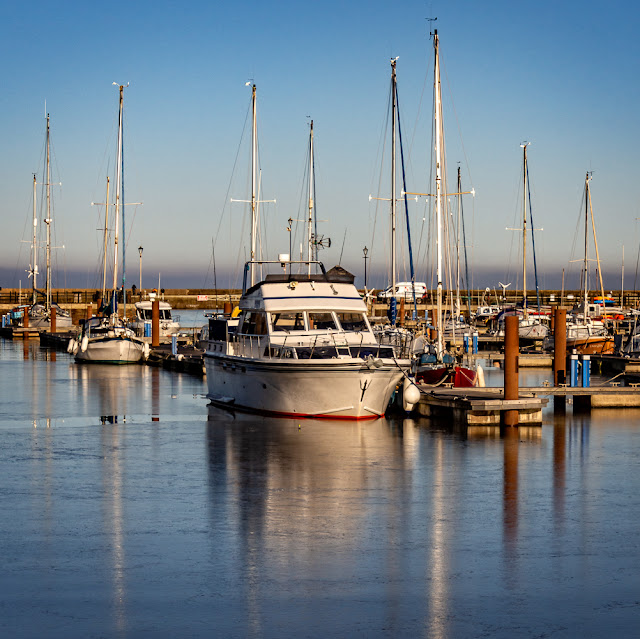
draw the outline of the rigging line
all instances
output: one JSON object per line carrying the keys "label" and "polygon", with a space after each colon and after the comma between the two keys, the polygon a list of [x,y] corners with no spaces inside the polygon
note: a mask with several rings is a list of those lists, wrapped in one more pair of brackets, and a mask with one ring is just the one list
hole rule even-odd
{"label": "rigging line", "polygon": [[462,149],[463,155],[465,159],[465,163],[471,184],[473,185],[473,179],[471,174],[467,155],[462,136],[461,128],[457,113],[453,99],[453,95],[449,81],[449,80],[444,62],[441,60],[440,66],[444,73],[446,80],[447,86],[449,90],[449,94],[451,106],[457,126],[460,142]]}
{"label": "rigging line", "polygon": [[430,82],[430,78],[434,77],[431,68],[431,57],[430,53],[425,54],[428,61],[424,76],[423,83],[417,110],[412,137],[409,146],[409,156],[411,157],[413,153],[413,149],[421,118],[422,108],[427,87]]}
{"label": "rigging line", "polygon": [[459,193],[458,197],[460,198],[461,226],[463,246],[465,273],[465,281],[467,292],[467,307],[469,319],[471,318],[471,301],[469,273],[467,251],[466,235],[464,217],[464,200],[460,194],[461,188],[458,188]]}
{"label": "rigging line", "polygon": [[[247,125],[251,111],[251,103],[250,101],[247,109],[240,139],[235,155],[231,173],[226,191],[222,209],[219,220],[213,240],[215,242],[218,238],[229,200],[229,196],[239,157],[245,135],[246,135]],[[231,235],[231,223],[229,223],[229,229]]]}
{"label": "rigging line", "polygon": [[[386,149],[391,107],[391,93],[392,89],[390,82],[386,106],[385,115],[383,120],[384,124],[381,129],[380,136],[378,142],[375,164],[379,166],[379,171],[377,188],[376,192],[380,193],[384,168],[384,158],[386,154]],[[370,246],[374,249],[378,220],[380,212],[380,198],[369,198],[375,200],[375,204],[373,220],[373,227],[371,236]],[[387,234],[383,234],[383,249],[382,253],[386,264],[386,282],[385,286],[389,284],[389,274],[391,270],[389,250],[389,247]],[[374,256],[376,253],[372,249],[372,255],[368,258],[372,275],[374,272],[375,267]],[[374,192],[373,175],[369,189],[370,194]]]}
{"label": "rigging line", "polygon": [[316,194],[316,184],[315,161],[314,157],[314,162],[312,166],[310,166],[310,172],[312,176],[313,180],[313,204],[314,226],[314,231],[315,235],[314,239],[315,247],[314,251],[315,259],[318,260],[318,247],[317,243],[318,239],[318,230],[317,226],[318,222],[318,215],[316,205],[317,201]]}
{"label": "rigging line", "polygon": [[398,91],[396,86],[396,103],[398,127],[398,133],[400,145],[400,152],[403,186],[407,235],[407,239],[409,255],[410,271],[412,285],[412,294],[414,306],[414,319],[417,319],[417,304],[415,292],[415,276],[411,238],[409,214],[407,191],[406,177],[401,127]]}
{"label": "rigging line", "polygon": [[540,295],[539,288],[535,242],[535,229],[533,221],[530,187],[530,181],[528,163],[526,167],[527,177],[527,192],[529,207],[529,214],[531,225],[531,233],[532,247],[534,270],[534,278],[536,291],[537,307],[538,311],[540,311],[541,304],[540,303]]}
{"label": "rigging line", "polygon": [[341,250],[340,257],[338,264],[341,265],[345,241],[346,241],[346,236],[348,228],[349,227],[345,227],[345,231],[344,233],[342,246]]}

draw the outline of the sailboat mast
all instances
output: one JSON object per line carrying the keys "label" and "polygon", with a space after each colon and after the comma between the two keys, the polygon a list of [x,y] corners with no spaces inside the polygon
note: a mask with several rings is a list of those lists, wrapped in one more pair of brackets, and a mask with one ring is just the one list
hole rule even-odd
{"label": "sailboat mast", "polygon": [[396,273],[396,231],[397,213],[396,190],[396,129],[397,113],[396,92],[397,88],[396,65],[397,59],[391,59],[392,77],[392,85],[391,89],[392,95],[392,129],[391,152],[391,281],[393,295],[395,298],[397,276]]}
{"label": "sailboat mast", "polygon": [[587,171],[585,179],[585,221],[584,244],[584,254],[583,277],[583,309],[584,319],[586,322],[588,305],[588,230],[589,214],[589,174]]}
{"label": "sailboat mast", "polygon": [[460,289],[460,234],[462,223],[462,204],[461,199],[462,195],[461,188],[461,169],[458,165],[457,176],[457,217],[456,240],[456,313],[456,317],[460,315],[461,310]]}
{"label": "sailboat mast", "polygon": [[32,282],[32,303],[35,304],[37,300],[37,276],[38,272],[37,261],[37,208],[36,200],[37,196],[37,186],[36,175],[34,172],[33,177],[33,227],[32,250],[32,264],[31,268]]}
{"label": "sailboat mast", "polygon": [[442,217],[443,213],[442,208],[443,203],[442,180],[443,163],[442,158],[442,113],[439,55],[439,41],[436,29],[434,31],[434,50],[435,54],[434,71],[434,117],[436,165],[436,177],[435,190],[437,235],[436,233],[437,265],[436,273],[437,281],[437,356],[440,361],[444,350],[443,333],[442,300],[443,294],[442,271]]}
{"label": "sailboat mast", "polygon": [[313,145],[314,141],[313,128],[313,119],[310,123],[309,162],[309,183],[308,206],[308,258],[309,262],[308,267],[308,274],[311,275],[311,262],[314,258],[313,241],[313,206],[314,208],[313,191],[314,163],[314,149]]}
{"label": "sailboat mast", "polygon": [[255,266],[253,263],[256,258],[257,226],[257,196],[256,198],[257,188],[256,184],[257,178],[257,123],[256,100],[256,84],[252,85],[252,157],[251,162],[252,166],[251,170],[252,174],[251,211],[251,236],[250,240],[251,246],[250,261],[251,259],[250,270],[250,283],[252,287],[255,283]]}
{"label": "sailboat mast", "polygon": [[521,146],[523,149],[523,241],[523,311],[525,320],[528,316],[527,299],[527,283],[526,260],[526,249],[527,219],[527,150],[528,142],[524,142]]}
{"label": "sailboat mast", "polygon": [[119,85],[119,116],[117,146],[115,204],[115,219],[114,242],[114,262],[112,291],[112,295],[116,297],[117,285],[118,257],[119,243],[119,230],[121,198],[122,147],[123,104],[123,93],[124,85]]}
{"label": "sailboat mast", "polygon": [[120,107],[120,123],[121,121],[120,131],[120,194],[122,226],[122,279],[121,277],[122,287],[123,317],[126,321],[126,245],[125,206],[124,171],[124,133],[123,110],[123,100],[121,100]]}
{"label": "sailboat mast", "polygon": [[107,175],[106,199],[105,210],[104,246],[103,247],[103,275],[102,294],[103,306],[106,300],[106,264],[107,260],[108,228],[109,192],[110,179]]}
{"label": "sailboat mast", "polygon": [[47,112],[46,121],[46,194],[47,216],[45,220],[46,226],[46,306],[47,310],[51,308],[51,218],[50,195],[50,122],[49,115]]}
{"label": "sailboat mast", "polygon": [[604,306],[604,290],[601,265],[600,262],[596,231],[590,192],[590,189],[588,185],[591,178],[587,172],[587,183],[586,196],[588,211],[590,212],[592,229],[594,240],[594,246],[596,258],[596,264],[603,305],[603,311],[605,310]]}

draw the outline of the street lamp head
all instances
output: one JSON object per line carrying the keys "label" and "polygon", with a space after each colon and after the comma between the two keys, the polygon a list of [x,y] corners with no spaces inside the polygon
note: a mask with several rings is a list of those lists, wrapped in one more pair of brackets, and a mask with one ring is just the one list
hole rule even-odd
{"label": "street lamp head", "polygon": [[143,249],[143,247],[141,246],[138,247],[139,256],[142,257]]}
{"label": "street lamp head", "polygon": [[363,250],[364,257],[366,258],[368,254],[368,248],[365,246]]}

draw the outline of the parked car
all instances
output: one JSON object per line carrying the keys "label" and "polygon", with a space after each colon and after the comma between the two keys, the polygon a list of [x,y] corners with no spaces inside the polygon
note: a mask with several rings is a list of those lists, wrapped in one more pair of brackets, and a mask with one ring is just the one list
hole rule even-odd
{"label": "parked car", "polygon": [[412,300],[414,287],[416,299],[421,299],[427,290],[425,282],[416,282],[413,284],[410,282],[400,282],[396,284],[395,293],[392,286],[389,287],[385,290],[380,292],[377,297],[379,301],[384,301],[394,297],[407,300]]}

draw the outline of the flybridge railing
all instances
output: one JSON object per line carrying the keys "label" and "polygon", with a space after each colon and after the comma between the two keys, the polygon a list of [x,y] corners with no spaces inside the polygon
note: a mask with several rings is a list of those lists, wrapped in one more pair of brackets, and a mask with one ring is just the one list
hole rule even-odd
{"label": "flybridge railing", "polygon": [[267,336],[261,336],[237,334],[232,337],[228,345],[228,354],[249,359],[263,358],[274,359],[338,359],[342,357],[365,359],[370,356],[376,358],[390,356],[391,346],[386,344],[364,344],[362,335],[359,344],[350,343],[344,338],[340,340],[340,334],[318,335],[303,344],[287,345],[286,340],[274,342]]}
{"label": "flybridge railing", "polygon": [[244,295],[248,288],[247,283],[247,279],[253,268],[265,265],[278,265],[286,271],[288,267],[288,273],[292,278],[299,275],[305,275],[303,274],[296,274],[291,272],[291,265],[303,265],[309,267],[314,265],[319,267],[321,269],[322,275],[326,277],[326,271],[322,262],[305,260],[295,261],[283,258],[282,260],[253,260],[245,263],[243,279],[243,285],[242,290]]}

